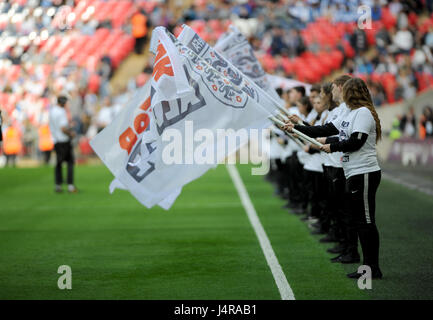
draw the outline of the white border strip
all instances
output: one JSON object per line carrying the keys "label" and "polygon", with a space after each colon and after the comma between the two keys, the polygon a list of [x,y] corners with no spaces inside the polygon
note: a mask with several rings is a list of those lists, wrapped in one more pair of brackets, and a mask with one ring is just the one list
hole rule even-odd
{"label": "white border strip", "polygon": [[431,189],[418,186],[416,184],[408,182],[400,178],[393,176],[390,174],[382,171],[382,175],[385,179],[395,183],[403,186],[412,190],[415,190],[431,196],[433,196],[433,192]]}
{"label": "white border strip", "polygon": [[364,191],[363,193],[364,207],[366,219],[367,224],[370,224],[371,222],[369,210],[368,192],[369,184],[369,175],[370,174],[366,173],[364,175]]}
{"label": "white border strip", "polygon": [[296,300],[293,292],[279,263],[274,251],[263,227],[260,221],[253,205],[243,182],[235,165],[226,165],[227,169],[237,191],[252,226],[255,232],[269,267],[279,290],[282,300]]}

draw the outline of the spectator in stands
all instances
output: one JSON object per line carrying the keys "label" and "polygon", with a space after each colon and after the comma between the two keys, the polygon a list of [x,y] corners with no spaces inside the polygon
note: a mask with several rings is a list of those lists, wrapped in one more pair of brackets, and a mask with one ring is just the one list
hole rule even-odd
{"label": "spectator in stands", "polygon": [[301,55],[306,50],[304,42],[299,31],[300,30],[292,29],[289,34],[286,41],[288,48],[289,56],[293,58],[294,57]]}
{"label": "spectator in stands", "polygon": [[393,16],[398,16],[398,15],[403,8],[403,7],[402,3],[398,0],[392,0],[389,5],[390,12],[391,12]]}
{"label": "spectator in stands", "polygon": [[373,102],[376,107],[378,107],[382,105],[384,103],[385,99],[385,95],[383,89],[380,84],[369,81],[369,87]]}
{"label": "spectator in stands", "polygon": [[407,67],[399,69],[399,73],[397,79],[398,89],[397,87],[395,95],[396,100],[405,99],[403,100],[408,100],[414,98],[416,95],[415,80],[413,76],[410,72]]}
{"label": "spectator in stands", "polygon": [[433,111],[431,107],[430,106],[426,106],[423,110],[423,114],[421,115],[420,122],[420,138],[423,139],[428,138],[432,138],[433,136]]}
{"label": "spectator in stands", "polygon": [[361,55],[362,54],[366,51],[368,46],[367,41],[366,32],[362,29],[356,28],[351,38],[351,44],[353,48],[354,48],[357,55]]}
{"label": "spectator in stands", "polygon": [[184,21],[187,23],[191,21],[196,20],[197,16],[196,10],[194,4],[192,4],[188,9],[184,10],[183,17]]}
{"label": "spectator in stands", "polygon": [[417,134],[416,126],[416,122],[415,111],[413,106],[411,106],[406,114],[401,118],[400,123],[400,131],[402,132],[405,137],[410,137],[415,138]]}
{"label": "spectator in stands", "polygon": [[136,54],[142,54],[144,44],[145,44],[147,37],[148,20],[146,15],[145,14],[142,9],[139,9],[132,17],[131,21],[132,25],[132,34],[135,39],[135,45],[134,49]]}
{"label": "spectator in stands", "polygon": [[[427,19],[429,7],[433,1],[388,1],[378,0],[363,1],[319,0],[265,1],[261,0],[239,1],[224,0],[220,1],[193,1],[194,5],[184,11],[181,23],[201,20],[196,29],[203,29],[203,37],[211,43],[226,29],[229,21],[218,21],[221,30],[214,32],[210,19],[227,20],[232,19],[246,27],[242,30],[252,36],[251,43],[258,56],[267,56],[269,63],[263,63],[267,71],[314,84],[341,67],[344,62],[343,72],[361,76],[366,79],[376,106],[400,99],[413,98],[415,91],[429,87],[433,82],[429,77],[433,74],[433,23]],[[101,64],[95,66],[90,63],[86,54],[81,57],[79,52],[64,66],[56,66],[64,54],[54,55],[52,51],[61,45],[55,41],[52,50],[41,50],[40,46],[51,42],[55,36],[60,42],[67,37],[74,37],[78,34],[93,37],[103,26],[118,28],[110,12],[107,16],[85,15],[63,30],[52,24],[64,5],[77,7],[77,1],[65,1],[21,1],[17,10],[24,19],[17,24],[8,18],[5,25],[0,24],[0,34],[3,51],[0,47],[0,90],[9,98],[20,129],[30,114],[38,118],[40,101],[32,101],[32,95],[45,101],[44,106],[62,90],[70,90],[71,99],[70,105],[77,132],[87,135],[90,122],[94,124],[98,114],[97,106],[107,97],[112,98],[114,114],[126,103],[127,95],[122,91],[118,97],[114,96],[110,84],[110,79],[115,69],[130,51],[114,53],[110,50],[98,53]],[[175,12],[165,3],[158,3],[153,6],[144,5],[147,17],[146,32],[151,26],[162,25],[172,28],[175,21]],[[358,6],[365,3],[372,7],[372,19],[377,22],[380,30],[360,30],[352,27],[358,18],[357,11]],[[132,78],[127,89],[132,90],[144,83],[152,70],[151,61],[140,77]],[[116,30],[134,30],[130,8],[123,24]],[[29,45],[20,43],[35,30],[38,40]],[[4,2],[1,14],[7,17],[12,4]],[[21,40],[7,46],[6,36]],[[331,56],[336,50],[343,54],[341,60]],[[54,16],[47,13],[53,10],[52,5],[56,8]],[[143,44],[135,43],[142,52]],[[183,1],[175,0],[179,7]],[[47,66],[49,71],[39,71]],[[39,123],[31,123],[36,129]],[[343,22],[339,26],[332,22]],[[78,65],[79,71],[74,72]]]}
{"label": "spectator in stands", "polygon": [[373,21],[377,21],[381,19],[382,15],[382,7],[380,1],[381,0],[374,0],[374,3],[372,7],[371,8],[371,17]]}
{"label": "spectator in stands", "polygon": [[433,49],[433,26],[432,24],[429,28],[428,33],[426,33],[424,40],[426,46],[427,46],[431,49]]}
{"label": "spectator in stands", "polygon": [[387,49],[388,47],[391,43],[391,38],[389,34],[389,33],[385,27],[386,26],[382,26],[378,32],[377,32],[375,37],[376,41],[376,47],[380,54],[382,54],[382,55],[387,53]]}
{"label": "spectator in stands", "polygon": [[426,2],[427,8],[430,13],[433,13],[433,0],[426,0]]}
{"label": "spectator in stands", "polygon": [[407,27],[405,27],[397,31],[393,39],[393,42],[396,47],[396,54],[402,53],[407,54],[411,53],[410,52],[410,51],[414,45],[414,41],[412,33],[409,31]]}
{"label": "spectator in stands", "polygon": [[272,43],[271,41],[270,51],[271,55],[276,56],[274,55],[279,55],[284,52],[283,51],[287,52],[289,48],[288,47],[284,40],[284,34],[283,30],[279,27],[277,27],[273,29],[272,34]]}
{"label": "spectator in stands", "polygon": [[356,61],[355,65],[357,65],[357,69],[356,72],[359,73],[366,74],[370,74],[374,71],[374,67],[370,60],[369,60],[365,57],[360,57],[356,59]]}
{"label": "spectator in stands", "polygon": [[400,139],[401,135],[400,122],[399,116],[398,116],[394,118],[392,122],[392,126],[389,134],[389,138],[392,140],[395,140]]}
{"label": "spectator in stands", "polygon": [[98,73],[101,78],[110,80],[113,74],[112,60],[108,53],[109,52],[105,52],[103,56],[101,58],[98,69]]}
{"label": "spectator in stands", "polygon": [[22,48],[18,46],[14,46],[16,47],[11,48],[10,53],[8,57],[8,58],[12,63],[14,65],[20,65],[21,63]]}

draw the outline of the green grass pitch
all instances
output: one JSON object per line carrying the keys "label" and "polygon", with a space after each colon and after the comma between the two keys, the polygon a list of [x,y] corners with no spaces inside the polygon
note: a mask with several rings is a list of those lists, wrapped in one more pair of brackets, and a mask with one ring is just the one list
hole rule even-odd
{"label": "green grass pitch", "polygon": [[[187,186],[170,211],[157,208],[149,210],[142,206],[126,191],[117,191],[112,195],[108,195],[108,185],[113,177],[104,166],[77,166],[76,179],[80,194],[53,194],[53,168],[17,169],[0,169],[0,299],[280,299],[279,293],[256,237],[225,167],[220,166]],[[355,281],[345,278],[346,273],[355,270],[355,265],[330,264],[326,248],[330,246],[319,243],[317,236],[310,235],[307,225],[297,217],[282,209],[283,201],[273,196],[272,187],[259,176],[250,176],[250,166],[238,166],[242,178],[279,261],[297,299],[433,299],[433,198],[383,180],[378,193],[377,221],[381,237],[381,256],[385,279],[373,282],[373,290],[359,290]],[[72,269],[72,290],[58,290],[57,285],[59,265],[69,265]]]}

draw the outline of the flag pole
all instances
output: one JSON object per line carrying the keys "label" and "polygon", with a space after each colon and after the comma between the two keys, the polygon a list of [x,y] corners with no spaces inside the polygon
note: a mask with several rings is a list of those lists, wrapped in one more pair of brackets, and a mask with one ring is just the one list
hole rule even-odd
{"label": "flag pole", "polygon": [[[319,147],[322,147],[323,145],[321,143],[314,139],[297,130],[293,128],[292,131],[292,132],[296,134],[304,140],[309,142]],[[286,124],[280,120],[272,116],[267,118],[269,118],[269,119],[282,127],[284,127]]]}
{"label": "flag pole", "polygon": [[284,114],[288,117],[290,117],[290,115],[286,109],[278,104],[277,103],[277,108]]}
{"label": "flag pole", "polygon": [[[301,142],[301,141],[293,136],[293,134],[286,131],[284,131],[284,129],[279,124],[275,123],[274,125],[278,127],[277,128],[281,129],[283,133],[296,143],[296,144],[302,148],[306,145]],[[281,118],[283,118],[282,115]],[[277,116],[279,116],[278,114]]]}
{"label": "flag pole", "polygon": [[296,138],[291,134],[286,132],[289,138],[293,140],[299,147],[304,148],[305,146],[305,144],[304,144]]}
{"label": "flag pole", "polygon": [[[199,56],[192,50],[188,50],[188,52],[204,63],[216,73],[225,79],[227,78],[220,72],[210,65],[208,61],[204,60],[203,58]],[[320,147],[322,146],[322,144],[293,128],[293,133],[295,133],[304,140],[305,140]],[[269,100],[272,101],[275,106],[286,115],[290,118],[290,115],[287,110],[274,100],[267,92],[263,90],[263,94],[268,97]],[[267,118],[273,121],[276,120],[283,128],[285,125],[285,123],[271,115]],[[185,45],[174,36],[171,39],[172,41],[180,44],[180,45],[185,47]],[[258,102],[258,106],[265,110],[267,113],[271,114],[271,112],[265,108]],[[253,81],[251,81],[253,85],[260,89],[260,87],[256,85]],[[232,83],[233,86],[239,89],[236,85]],[[165,29],[168,34],[169,32]],[[212,48],[211,46],[208,47]]]}

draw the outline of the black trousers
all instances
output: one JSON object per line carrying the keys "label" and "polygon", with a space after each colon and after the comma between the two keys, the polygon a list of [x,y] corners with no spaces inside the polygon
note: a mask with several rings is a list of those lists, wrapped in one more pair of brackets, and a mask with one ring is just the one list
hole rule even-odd
{"label": "black trousers", "polygon": [[142,36],[144,37],[135,38],[135,41],[134,50],[136,54],[142,54],[143,52],[143,48],[146,42],[146,36]]}
{"label": "black trousers", "polygon": [[275,174],[276,178],[277,188],[278,193],[283,194],[287,186],[287,182],[285,173],[287,169],[286,163],[284,160],[284,162],[279,158],[275,160],[275,161],[277,169]]}
{"label": "black trousers", "polygon": [[[327,210],[329,214],[333,229],[337,238],[341,241],[343,245],[347,245],[347,228],[346,226],[348,213],[347,212],[347,203],[345,195],[345,187],[346,181],[343,168],[328,166],[324,166],[324,172],[327,183]],[[357,249],[357,235],[355,230],[355,240],[354,248]]]}
{"label": "black trousers", "polygon": [[291,156],[287,158],[288,166],[287,178],[289,191],[289,199],[292,204],[297,205],[301,205],[302,201],[302,193],[301,189],[303,170],[302,164],[299,161],[297,154],[297,152],[293,152]]}
{"label": "black trousers", "polygon": [[301,172],[301,183],[300,187],[301,193],[301,208],[305,210],[307,210],[309,201],[309,180],[310,182],[309,172],[302,167],[301,166],[302,171]]}
{"label": "black trousers", "polygon": [[346,182],[346,190],[349,203],[349,213],[351,217],[350,222],[350,227],[356,230],[360,241],[363,254],[363,263],[373,268],[379,267],[379,234],[375,223],[376,193],[381,180],[381,170],[374,172],[352,176]]}
{"label": "black trousers", "polygon": [[62,167],[63,162],[67,163],[67,184],[73,184],[74,178],[73,179],[74,163],[74,157],[73,152],[72,145],[70,141],[66,142],[56,143],[54,146],[55,151],[57,160],[55,168],[55,184],[60,186],[63,182]]}
{"label": "black trousers", "polygon": [[15,167],[16,165],[16,161],[17,155],[15,154],[5,154],[6,158],[6,166],[7,166],[11,165],[9,166]]}
{"label": "black trousers", "polygon": [[51,150],[49,151],[42,151],[43,158],[44,164],[48,165],[51,157]]}
{"label": "black trousers", "polygon": [[325,208],[325,204],[326,194],[324,194],[326,187],[324,176],[322,172],[318,172],[306,170],[308,177],[307,175],[308,186],[307,184],[309,198],[309,202],[311,206],[310,211],[310,216],[312,217],[319,218],[319,220],[323,220],[323,213]]}

